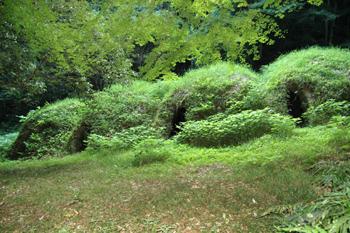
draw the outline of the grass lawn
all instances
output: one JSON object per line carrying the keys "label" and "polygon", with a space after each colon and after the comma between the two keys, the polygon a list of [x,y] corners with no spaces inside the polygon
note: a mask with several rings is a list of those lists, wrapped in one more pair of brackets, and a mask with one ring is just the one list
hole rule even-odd
{"label": "grass lawn", "polygon": [[241,146],[223,149],[200,149],[180,146],[176,149],[168,148],[175,153],[165,162],[136,167],[132,165],[134,157],[133,151],[119,151],[85,152],[59,159],[35,160],[0,163],[0,232],[7,232],[273,232],[280,218],[264,216],[264,212],[280,206],[311,202],[323,192],[315,183],[316,178],[309,170],[310,166],[318,160],[338,156],[335,148],[329,146],[328,141],[331,134],[330,129],[322,128],[298,129],[293,137],[280,139],[267,136]]}

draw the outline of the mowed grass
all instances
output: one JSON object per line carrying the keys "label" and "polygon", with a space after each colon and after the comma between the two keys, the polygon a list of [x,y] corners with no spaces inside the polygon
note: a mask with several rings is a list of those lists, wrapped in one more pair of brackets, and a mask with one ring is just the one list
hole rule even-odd
{"label": "mowed grass", "polygon": [[168,148],[175,152],[167,162],[138,167],[131,166],[134,156],[133,151],[122,152],[118,151],[87,152],[62,158],[39,161],[4,162],[0,164],[0,232],[7,232],[272,232],[280,219],[264,216],[265,211],[279,206],[310,202],[323,192],[313,183],[316,179],[308,169],[317,160],[340,156],[336,149],[329,146],[328,142],[332,135],[332,129],[325,128],[298,129],[293,137],[281,139],[268,136],[241,146],[223,149],[200,149],[183,146]]}

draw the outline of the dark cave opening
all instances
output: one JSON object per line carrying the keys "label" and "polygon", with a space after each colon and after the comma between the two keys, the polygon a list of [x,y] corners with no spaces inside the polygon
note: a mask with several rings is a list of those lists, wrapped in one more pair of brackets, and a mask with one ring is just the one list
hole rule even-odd
{"label": "dark cave opening", "polygon": [[298,124],[303,126],[304,122],[303,115],[306,111],[307,101],[305,97],[301,92],[297,91],[289,91],[288,94],[288,101],[287,99],[288,107],[288,114],[292,116],[294,118],[300,118],[301,120],[302,121]]}
{"label": "dark cave opening", "polygon": [[172,137],[179,133],[181,129],[180,128],[181,123],[185,122],[186,120],[186,116],[185,118],[186,113],[186,109],[184,107],[180,107],[175,110],[171,123],[171,128],[169,136]]}
{"label": "dark cave opening", "polygon": [[71,151],[72,153],[76,153],[84,151],[87,147],[87,140],[91,130],[91,129],[92,128],[85,124],[83,124],[78,128],[76,129],[72,136],[71,141]]}
{"label": "dark cave opening", "polygon": [[172,73],[173,72],[176,74],[180,76],[184,75],[187,71],[194,67],[194,62],[191,60],[185,60],[187,61],[183,62],[176,63],[175,67],[172,69]]}

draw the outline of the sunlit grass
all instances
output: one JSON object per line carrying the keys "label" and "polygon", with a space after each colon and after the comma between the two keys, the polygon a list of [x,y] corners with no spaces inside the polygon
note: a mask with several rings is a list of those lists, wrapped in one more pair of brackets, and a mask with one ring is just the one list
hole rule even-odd
{"label": "sunlit grass", "polygon": [[283,138],[267,136],[237,147],[214,149],[195,148],[170,142],[162,146],[170,152],[170,157],[165,161],[138,167],[133,166],[135,151],[89,151],[61,158],[54,158],[43,160],[11,161],[0,163],[1,186],[0,202],[2,210],[0,217],[0,229],[4,232],[20,231],[25,232],[87,232],[170,232],[176,231],[213,232],[223,231],[234,232],[271,232],[278,221],[271,217],[260,217],[266,210],[277,206],[308,202],[318,197],[318,191],[314,184],[318,178],[308,171],[310,165],[322,158],[338,156],[337,151],[328,145],[332,135],[332,129],[327,127],[295,129],[294,136]]}

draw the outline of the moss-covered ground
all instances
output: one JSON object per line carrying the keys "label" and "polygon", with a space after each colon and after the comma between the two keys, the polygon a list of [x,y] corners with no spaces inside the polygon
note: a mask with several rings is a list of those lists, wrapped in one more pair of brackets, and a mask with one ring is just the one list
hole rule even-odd
{"label": "moss-covered ground", "polygon": [[330,127],[318,127],[312,128],[296,129],[292,137],[278,138],[271,136],[266,136],[240,146],[222,149],[193,148],[170,143],[163,146],[172,153],[165,162],[151,164],[139,167],[133,166],[135,152],[110,150],[96,152],[90,151],[62,158],[53,158],[45,160],[11,161],[0,163],[0,232],[7,232],[273,232],[281,220],[278,215],[265,215],[269,210],[283,206],[309,203],[327,191],[317,185],[318,178],[309,168],[319,160],[336,160],[348,157],[347,152],[339,149],[344,145],[331,143],[335,138],[337,129]]}

